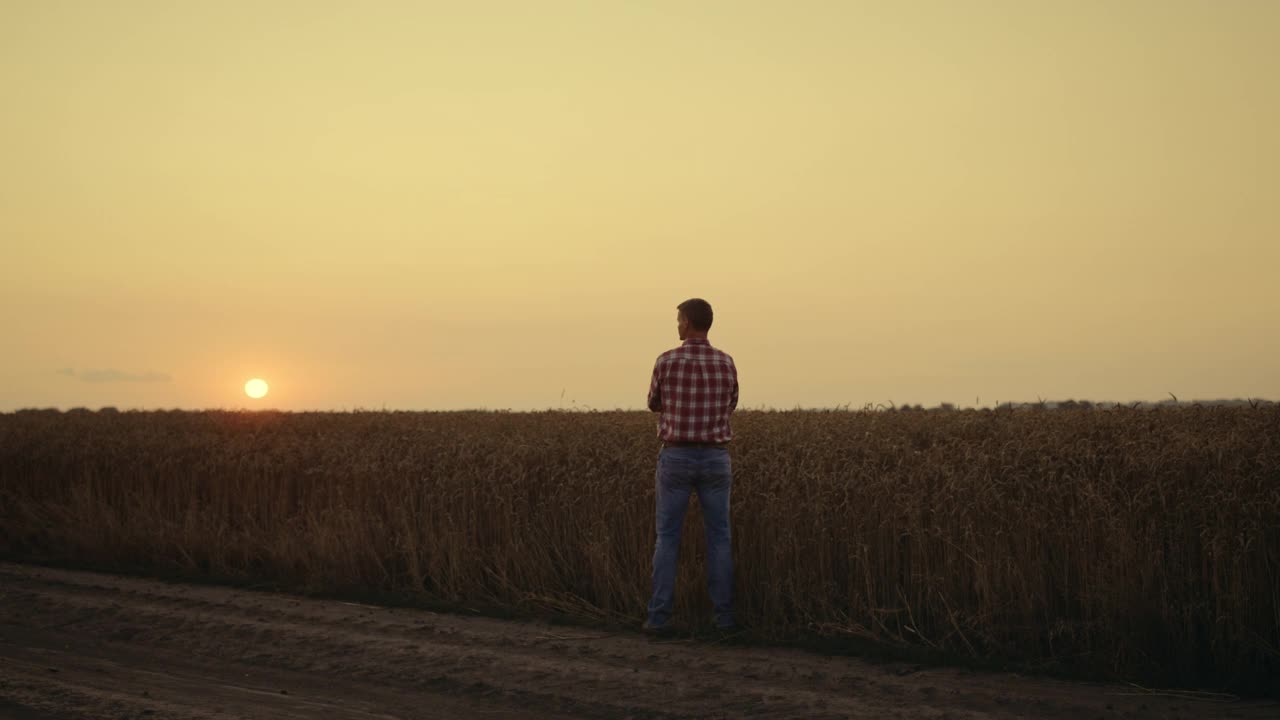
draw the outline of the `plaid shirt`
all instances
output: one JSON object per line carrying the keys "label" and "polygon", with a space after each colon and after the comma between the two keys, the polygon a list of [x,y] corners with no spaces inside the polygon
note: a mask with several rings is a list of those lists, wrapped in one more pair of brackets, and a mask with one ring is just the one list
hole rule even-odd
{"label": "plaid shirt", "polygon": [[731,441],[730,415],[736,407],[739,395],[737,372],[731,356],[711,346],[705,338],[691,338],[684,341],[683,345],[663,353],[657,358],[648,395],[648,409],[659,413],[658,437],[665,442],[699,442],[718,443]]}

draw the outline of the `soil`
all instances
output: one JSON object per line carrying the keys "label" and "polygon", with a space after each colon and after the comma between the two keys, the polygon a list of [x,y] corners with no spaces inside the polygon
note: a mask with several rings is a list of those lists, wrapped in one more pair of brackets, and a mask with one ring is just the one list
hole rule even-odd
{"label": "soil", "polygon": [[384,607],[215,586],[181,584],[104,574],[0,563],[0,718],[42,719],[401,718],[1004,718],[1279,718],[1280,703],[1242,700],[1205,693],[1146,690],[1132,686],[1083,683],[819,655],[797,650],[740,646],[706,640],[652,639],[635,632],[614,632]]}

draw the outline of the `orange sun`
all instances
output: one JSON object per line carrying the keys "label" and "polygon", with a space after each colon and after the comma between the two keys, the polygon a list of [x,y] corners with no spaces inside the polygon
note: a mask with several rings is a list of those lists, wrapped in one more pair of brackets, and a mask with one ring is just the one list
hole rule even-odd
{"label": "orange sun", "polygon": [[269,388],[267,383],[263,380],[258,378],[254,378],[246,382],[244,388],[245,394],[252,398],[258,399],[267,395]]}

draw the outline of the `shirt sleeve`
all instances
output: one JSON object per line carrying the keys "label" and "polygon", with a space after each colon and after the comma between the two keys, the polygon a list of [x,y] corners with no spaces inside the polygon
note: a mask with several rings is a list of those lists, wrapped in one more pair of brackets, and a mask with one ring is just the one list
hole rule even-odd
{"label": "shirt sleeve", "polygon": [[731,364],[732,372],[732,380],[730,394],[729,412],[732,412],[736,409],[739,397],[739,386],[736,365]]}
{"label": "shirt sleeve", "polygon": [[662,412],[660,359],[655,363],[647,400],[647,407],[654,412]]}

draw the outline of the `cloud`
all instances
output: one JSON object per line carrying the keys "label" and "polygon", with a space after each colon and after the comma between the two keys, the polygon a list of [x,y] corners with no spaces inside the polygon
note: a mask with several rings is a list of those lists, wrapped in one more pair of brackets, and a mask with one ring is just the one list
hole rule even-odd
{"label": "cloud", "polygon": [[172,379],[169,374],[149,371],[142,373],[131,373],[112,369],[88,370],[77,373],[71,368],[58,369],[58,374],[75,377],[85,382],[96,383],[131,382],[168,382]]}

